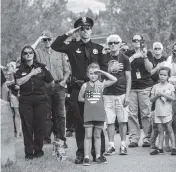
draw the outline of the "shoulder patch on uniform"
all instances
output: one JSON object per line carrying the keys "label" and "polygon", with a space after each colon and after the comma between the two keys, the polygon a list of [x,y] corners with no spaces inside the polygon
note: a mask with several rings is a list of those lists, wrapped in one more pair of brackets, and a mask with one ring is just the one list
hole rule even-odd
{"label": "shoulder patch on uniform", "polygon": [[93,54],[98,54],[98,50],[97,49],[93,49]]}

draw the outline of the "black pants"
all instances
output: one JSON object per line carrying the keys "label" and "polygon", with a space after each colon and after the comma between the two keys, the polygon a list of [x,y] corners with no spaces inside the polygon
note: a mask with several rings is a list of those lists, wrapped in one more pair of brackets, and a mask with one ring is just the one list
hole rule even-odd
{"label": "black pants", "polygon": [[74,101],[72,101],[70,97],[66,97],[65,105],[66,109],[66,127],[67,131],[74,132],[72,131],[76,131],[75,130],[77,123],[75,120],[77,112],[76,113],[75,115],[75,105]]}
{"label": "black pants", "polygon": [[[78,98],[79,90],[77,89],[72,89],[71,98],[75,103],[74,115],[75,113],[77,116],[76,115],[75,119],[77,123],[75,131],[77,147],[78,148],[76,152],[76,156],[82,158],[84,158],[84,142],[85,134],[85,130],[83,126],[83,121],[84,121],[83,117],[84,111],[84,103],[78,102]],[[105,151],[105,140],[104,133],[102,130],[101,137],[101,153],[102,155]],[[92,136],[92,148],[91,153],[93,157],[94,159],[96,155],[95,155],[94,138]]]}
{"label": "black pants", "polygon": [[53,130],[54,136],[64,141],[66,140],[65,135],[65,88],[62,87],[58,84],[56,84],[53,89],[50,87],[46,89],[48,97],[50,108],[50,110],[47,116],[46,124],[46,128],[45,139],[47,141],[51,141],[51,139],[50,137]]}
{"label": "black pants", "polygon": [[48,100],[46,95],[32,95],[30,96],[21,96],[19,100],[19,110],[22,124],[22,128],[24,139],[25,154],[32,154],[35,152],[39,152],[42,150],[44,137],[45,131],[45,127],[46,117],[49,109]]}

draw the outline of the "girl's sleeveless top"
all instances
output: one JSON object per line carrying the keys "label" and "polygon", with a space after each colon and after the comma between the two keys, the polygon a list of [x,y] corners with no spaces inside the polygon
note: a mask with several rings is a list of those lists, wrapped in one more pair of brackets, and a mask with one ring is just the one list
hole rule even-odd
{"label": "girl's sleeveless top", "polygon": [[86,84],[85,98],[84,111],[84,122],[93,121],[100,121],[104,122],[105,120],[105,114],[103,98],[103,83],[99,81],[97,81],[96,84],[96,90],[94,85],[93,88],[89,83],[88,81]]}

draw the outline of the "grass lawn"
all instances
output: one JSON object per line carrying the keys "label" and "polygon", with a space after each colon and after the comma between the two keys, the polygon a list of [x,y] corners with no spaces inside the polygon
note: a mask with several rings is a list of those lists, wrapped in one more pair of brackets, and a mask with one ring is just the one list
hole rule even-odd
{"label": "grass lawn", "polygon": [[24,157],[24,153],[23,148],[24,150],[23,143],[23,139],[21,138],[17,138],[16,143],[16,161],[14,164],[7,167],[2,167],[2,172],[88,172],[87,170],[83,169],[81,165],[79,166],[74,164],[75,154],[76,147],[75,138],[71,137],[73,138],[68,138],[67,140],[69,147],[67,151],[68,157],[69,157],[68,160],[64,161],[58,161],[57,162],[56,157],[52,156],[52,145],[44,145],[44,150],[45,154],[43,158],[42,156],[41,158],[28,161],[25,161]]}

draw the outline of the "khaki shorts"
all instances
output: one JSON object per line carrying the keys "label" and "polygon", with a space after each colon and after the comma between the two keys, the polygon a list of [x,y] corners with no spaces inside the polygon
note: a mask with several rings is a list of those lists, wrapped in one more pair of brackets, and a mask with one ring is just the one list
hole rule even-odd
{"label": "khaki shorts", "polygon": [[118,96],[104,95],[104,104],[106,116],[106,120],[107,124],[114,124],[115,122],[115,121],[117,115],[118,122],[128,122],[128,115],[129,111],[128,107],[123,108],[125,107],[123,106],[124,102],[125,94]]}
{"label": "khaki shorts", "polygon": [[166,116],[156,116],[155,114],[154,122],[157,123],[164,123],[162,124],[170,122],[172,119],[172,115]]}

